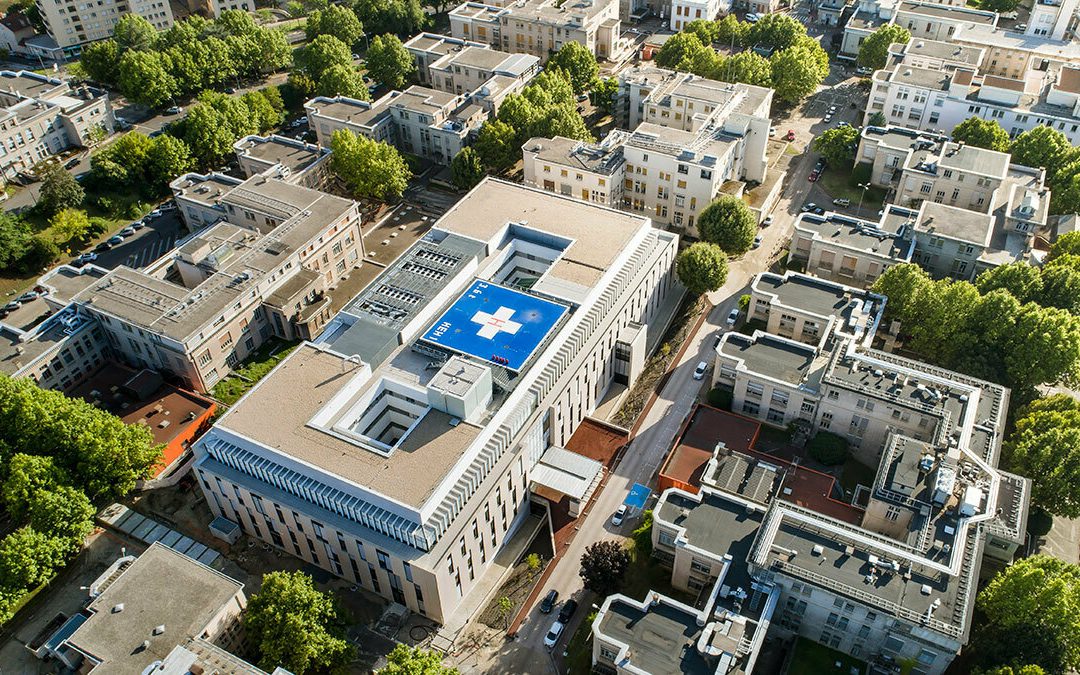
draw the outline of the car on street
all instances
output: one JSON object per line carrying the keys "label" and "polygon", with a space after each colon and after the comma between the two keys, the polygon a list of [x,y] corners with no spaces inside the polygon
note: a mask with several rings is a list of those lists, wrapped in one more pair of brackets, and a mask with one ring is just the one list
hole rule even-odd
{"label": "car on street", "polygon": [[616,526],[616,527],[621,525],[625,517],[627,510],[626,504],[621,504],[616,510],[612,516],[611,521],[612,525]]}
{"label": "car on street", "polygon": [[752,12],[745,15],[745,21],[749,23],[756,23],[762,18],[760,14]]}
{"label": "car on street", "polygon": [[837,122],[837,127],[845,127],[850,126],[850,123],[846,121],[842,120],[841,120]]}
{"label": "car on street", "polygon": [[873,74],[873,69],[865,66],[861,66],[856,69],[856,74],[862,76],[869,76]]}
{"label": "car on street", "polygon": [[71,264],[76,267],[81,267],[97,259],[97,253],[89,252],[80,255],[73,260]]}
{"label": "car on street", "polygon": [[726,319],[726,324],[730,327],[734,327],[739,317],[740,312],[738,308],[733,308],[729,313]]}
{"label": "car on street", "polygon": [[121,245],[124,241],[124,237],[119,235],[115,235],[111,237],[105,242],[113,246]]}
{"label": "car on street", "polygon": [[171,106],[165,110],[165,113],[171,115],[175,115],[179,114],[183,112],[183,108],[179,106]]}
{"label": "car on street", "polygon": [[790,142],[795,140],[795,132],[796,131],[789,129],[786,134],[785,139]]}
{"label": "car on street", "polygon": [[850,206],[850,199],[846,198],[835,198],[832,203],[837,206],[845,207]]}
{"label": "car on street", "polygon": [[83,182],[90,174],[89,170],[76,175],[74,177],[77,182]]}
{"label": "car on street", "polygon": [[545,637],[543,643],[548,649],[552,649],[554,647],[565,628],[565,624],[557,620],[552,625]]}
{"label": "car on street", "polygon": [[707,362],[701,360],[697,365],[693,373],[693,379],[698,380],[702,380],[707,370],[708,366]]}
{"label": "car on street", "polygon": [[82,158],[75,156],[70,159],[64,163],[64,169],[69,170],[74,167],[78,165]]}
{"label": "car on street", "polygon": [[568,624],[571,618],[572,618],[578,607],[577,601],[573,599],[568,599],[563,605],[558,615],[559,623]]}
{"label": "car on street", "polygon": [[27,303],[32,301],[36,299],[42,295],[42,294],[37,291],[32,290],[26,292],[19,296],[16,300],[21,303]]}
{"label": "car on street", "polygon": [[133,230],[137,231],[145,228],[145,224],[143,220],[139,220],[132,223],[129,227]]}
{"label": "car on street", "polygon": [[816,203],[812,202],[808,202],[803,204],[801,208],[801,212],[805,213],[814,211],[817,207]]}
{"label": "car on street", "polygon": [[154,208],[148,215],[148,217],[152,217],[154,218],[159,217],[162,213],[162,212],[160,208]]}
{"label": "car on street", "polygon": [[753,249],[756,249],[760,247],[763,240],[762,236],[761,235],[757,235],[754,239],[752,246]]}
{"label": "car on street", "polygon": [[823,171],[827,165],[826,161],[823,157],[819,157],[815,164],[815,169],[819,172]]}
{"label": "car on street", "polygon": [[122,117],[116,115],[115,120],[116,126],[122,130],[130,129],[132,125],[129,121]]}
{"label": "car on street", "polygon": [[821,174],[821,170],[815,167],[811,172],[808,177],[808,181],[813,182],[817,181]]}
{"label": "car on street", "polygon": [[830,105],[827,110],[827,114],[832,115],[834,115],[837,111],[837,109],[835,105]]}
{"label": "car on street", "polygon": [[19,300],[14,300],[9,302],[2,307],[5,312],[10,312],[20,308],[22,304]]}
{"label": "car on street", "polygon": [[761,227],[766,227],[770,226],[773,222],[773,217],[770,215],[765,218],[761,223]]}
{"label": "car on street", "polygon": [[125,238],[134,235],[136,231],[134,227],[130,226],[124,228],[117,233],[117,237],[118,236]]}
{"label": "car on street", "polygon": [[1027,23],[1021,23],[1014,26],[1014,31],[1022,33],[1022,32],[1026,31],[1027,27]]}
{"label": "car on street", "polygon": [[558,599],[559,595],[558,591],[551,588],[540,604],[540,612],[546,614],[551,613]]}
{"label": "car on street", "polygon": [[170,211],[174,210],[178,207],[175,202],[171,201],[163,204],[159,207],[161,211]]}
{"label": "car on street", "polygon": [[94,251],[99,253],[104,252],[110,250],[113,246],[109,241],[105,241],[100,243],[95,247]]}
{"label": "car on street", "polygon": [[812,209],[812,213],[816,215],[824,215],[825,213],[825,209],[820,206],[816,206]]}
{"label": "car on street", "polygon": [[823,118],[823,122],[827,124],[831,122],[832,120],[832,114],[828,113],[826,113]]}

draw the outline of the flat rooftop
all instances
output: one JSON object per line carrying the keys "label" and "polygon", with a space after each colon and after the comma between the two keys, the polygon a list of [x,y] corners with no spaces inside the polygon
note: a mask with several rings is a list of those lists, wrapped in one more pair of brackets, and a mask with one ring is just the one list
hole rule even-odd
{"label": "flat rooftop", "polygon": [[106,274],[107,270],[90,264],[80,268],[75,268],[67,265],[63,265],[49,272],[39,279],[39,284],[50,288],[50,295],[56,300],[65,303]]}
{"label": "flat rooftop", "polygon": [[956,63],[962,63],[973,66],[978,66],[984,52],[984,49],[959,45],[949,42],[933,40],[916,39],[911,41],[904,47],[899,50],[904,53]]}
{"label": "flat rooftop", "polygon": [[816,351],[813,347],[789,341],[764,333],[760,332],[753,337],[735,333],[726,334],[720,345],[720,354],[743,360],[751,373],[758,373],[794,385],[804,382],[811,372],[816,356]]}
{"label": "flat rooftop", "polygon": [[[255,441],[291,456],[307,464],[415,508],[422,504],[480,433],[480,428],[465,422],[453,425],[450,415],[430,409],[388,458],[354,443],[309,426],[309,422],[334,396],[350,385],[355,373],[340,355],[321,350],[311,344],[302,344],[218,421],[218,426],[242,434]],[[369,388],[370,384],[357,390],[355,399]]]}
{"label": "flat rooftop", "polygon": [[990,12],[977,10],[963,6],[957,6],[934,3],[927,3],[905,0],[900,3],[897,11],[914,13],[929,16],[986,27],[991,27],[997,24],[997,16],[995,12]]}
{"label": "flat rooftop", "polygon": [[989,245],[993,232],[995,220],[993,215],[924,200],[920,207],[920,214],[916,227],[920,231],[982,246]]}
{"label": "flat rooftop", "polygon": [[826,217],[803,213],[797,223],[795,228],[815,233],[822,239],[850,248],[891,258],[906,257],[909,248],[895,232],[888,232],[878,229],[874,224],[828,213]]}
{"label": "flat rooftop", "polygon": [[15,71],[5,70],[0,72],[0,89],[5,93],[12,92],[26,98],[36,98],[65,87],[62,81],[54,79],[28,71]]}
{"label": "flat rooftop", "polygon": [[1010,154],[981,148],[971,145],[962,145],[950,141],[943,144],[940,157],[937,161],[939,169],[954,169],[970,172],[974,172],[998,178],[1004,178],[1008,171],[1010,163]]}
{"label": "flat rooftop", "polygon": [[313,114],[363,127],[373,127],[381,122],[389,120],[391,113],[389,104],[399,96],[400,92],[393,91],[373,102],[366,102],[344,97],[329,98],[325,97],[317,97],[305,103],[305,108],[309,114],[309,127],[314,128],[314,122],[310,117]]}
{"label": "flat rooftop", "polygon": [[[175,646],[188,638],[198,636],[230,600],[243,589],[243,584],[159,543],[154,543],[143,553],[95,599],[87,607],[93,614],[67,641],[100,660],[102,672],[120,675],[139,675],[156,661],[164,659]],[[155,636],[154,628],[164,626],[164,632]],[[122,611],[112,611],[119,605],[123,605]],[[142,649],[145,640],[150,647]]]}
{"label": "flat rooftop", "polygon": [[729,553],[735,561],[745,561],[751,549],[756,532],[762,521],[762,514],[759,510],[747,513],[747,509],[734,501],[706,492],[699,502],[677,494],[670,494],[660,505],[658,516],[663,521],[685,529],[687,539],[691,545],[707,551],[719,557]]}
{"label": "flat rooftop", "polygon": [[716,667],[707,663],[696,650],[696,643],[703,629],[697,625],[698,614],[661,602],[645,611],[616,600],[611,603],[599,626],[600,633],[630,646],[631,664],[652,675],[714,675]]}
{"label": "flat rooftop", "polygon": [[[621,144],[590,144],[574,139],[557,136],[552,138],[534,137],[528,140],[523,146],[524,151],[535,153],[538,160],[567,166],[572,168],[610,176],[625,163]],[[543,180],[545,174],[541,170],[537,174],[538,180]]]}
{"label": "flat rooftop", "polygon": [[762,426],[756,421],[736,414],[699,404],[695,408],[691,417],[660,471],[661,475],[691,486],[700,487],[702,475],[712,456],[717,443],[722,443],[730,450],[736,452],[746,452],[753,446]]}
{"label": "flat rooftop", "polygon": [[238,152],[271,165],[281,165],[295,174],[302,171],[321,158],[326,152],[318,146],[275,135],[265,137],[248,137],[240,140],[233,146]]}
{"label": "flat rooftop", "polygon": [[853,298],[864,299],[866,294],[823,279],[797,274],[785,276],[769,273],[759,274],[753,284],[754,289],[766,294],[775,295],[782,305],[821,316],[834,316],[845,320],[851,314],[851,302]]}

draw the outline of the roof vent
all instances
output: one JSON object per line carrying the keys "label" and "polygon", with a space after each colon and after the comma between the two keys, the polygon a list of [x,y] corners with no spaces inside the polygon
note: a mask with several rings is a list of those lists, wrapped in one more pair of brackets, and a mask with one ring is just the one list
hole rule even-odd
{"label": "roof vent", "polygon": [[157,626],[153,629],[152,634],[156,636],[165,633],[165,625],[163,624]]}
{"label": "roof vent", "polygon": [[931,591],[931,587],[927,584],[923,584],[920,589],[921,594],[926,596],[930,595]]}
{"label": "roof vent", "polygon": [[814,545],[811,552],[813,556],[820,556],[824,553],[824,549],[822,545],[818,544],[819,545]]}
{"label": "roof vent", "polygon": [[112,607],[111,612],[112,613],[114,614],[122,612],[124,609],[124,604],[122,603],[118,603]]}

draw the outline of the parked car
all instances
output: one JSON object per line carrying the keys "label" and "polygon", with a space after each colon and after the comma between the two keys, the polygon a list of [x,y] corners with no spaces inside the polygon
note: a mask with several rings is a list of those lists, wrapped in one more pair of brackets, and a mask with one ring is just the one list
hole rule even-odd
{"label": "parked car", "polygon": [[119,235],[114,235],[108,239],[106,243],[110,244],[110,246],[116,246],[122,244],[124,240],[124,237]]}
{"label": "parked car", "polygon": [[1026,31],[1027,27],[1027,23],[1021,23],[1014,26],[1014,31],[1017,32],[1022,32]]}
{"label": "parked car", "polygon": [[701,360],[697,365],[693,373],[693,379],[698,380],[702,380],[707,370],[708,366],[707,362]]}
{"label": "parked car", "polygon": [[795,131],[789,129],[786,134],[785,139],[790,142],[795,140]]}
{"label": "parked car", "polygon": [[563,632],[566,625],[556,619],[544,639],[544,645],[549,649],[553,648]]}
{"label": "parked car", "polygon": [[19,296],[16,300],[21,303],[27,303],[32,301],[36,299],[42,295],[42,294],[37,291],[32,290],[26,292]]}
{"label": "parked car", "polygon": [[873,69],[865,66],[861,66],[856,69],[856,74],[862,76],[869,76],[873,74]]}
{"label": "parked car", "polygon": [[73,260],[71,264],[76,267],[81,267],[97,259],[97,253],[89,252],[80,255]]}
{"label": "parked car", "polygon": [[726,324],[730,327],[734,327],[739,317],[740,313],[739,308],[733,308],[729,313],[726,319]]}
{"label": "parked car", "polygon": [[154,218],[159,217],[162,213],[161,209],[159,208],[154,208],[148,215],[148,217]]}
{"label": "parked car", "polygon": [[145,224],[143,220],[139,220],[132,223],[129,227],[131,229],[137,231],[145,228]]}
{"label": "parked car", "polygon": [[837,122],[837,127],[845,127],[850,126],[850,123],[846,121],[842,120],[841,120]]}
{"label": "parked car", "polygon": [[765,218],[761,223],[761,227],[766,227],[770,226],[773,222],[773,217],[770,215]]}
{"label": "parked car", "polygon": [[551,613],[554,607],[559,595],[557,590],[551,589],[543,599],[540,605],[540,611],[546,614]]}
{"label": "parked car", "polygon": [[19,300],[14,300],[9,302],[2,307],[5,312],[10,312],[20,308],[22,304]]}
{"label": "parked car", "polygon": [[837,109],[835,105],[830,105],[827,110],[827,114],[832,115],[836,113]]}
{"label": "parked car", "polygon": [[78,165],[81,160],[81,158],[77,156],[71,158],[66,162],[64,164],[64,169],[68,170]]}
{"label": "parked car", "polygon": [[179,114],[183,112],[183,108],[180,106],[171,106],[165,110],[165,113],[171,115],[175,115]]}
{"label": "parked car", "polygon": [[827,124],[831,122],[832,120],[832,114],[830,113],[826,113],[823,118],[823,122]]}
{"label": "parked car", "polygon": [[233,87],[228,87],[224,90],[226,94],[235,94],[237,90]]}
{"label": "parked car", "polygon": [[816,203],[812,202],[806,202],[801,208],[801,212],[805,213],[808,212],[813,212],[817,207]]}
{"label": "parked car", "polygon": [[100,243],[95,247],[94,252],[104,252],[110,250],[113,246],[109,241],[105,241]]}
{"label": "parked car", "polygon": [[122,117],[116,115],[115,120],[115,125],[122,130],[130,129],[132,125],[129,121]]}
{"label": "parked car", "polygon": [[616,527],[621,525],[625,517],[627,510],[626,504],[622,504],[617,508],[612,517],[611,520],[612,525],[616,526]]}
{"label": "parked car", "polygon": [[815,165],[815,169],[819,172],[823,171],[826,168],[827,164],[826,160],[821,156],[817,161]]}
{"label": "parked car", "polygon": [[768,133],[769,137],[774,137],[776,136],[778,132],[777,127],[773,126],[771,126]]}
{"label": "parked car", "polygon": [[824,215],[825,213],[825,209],[819,206],[815,206],[812,210],[812,212],[816,215]]}
{"label": "parked car", "polygon": [[569,599],[563,604],[558,617],[559,623],[568,624],[570,619],[572,618],[578,607],[577,601],[573,599]]}
{"label": "parked car", "polygon": [[756,23],[762,18],[760,14],[752,12],[745,15],[745,21],[749,23]]}
{"label": "parked car", "polygon": [[119,231],[116,235],[125,238],[134,235],[136,230],[133,226],[128,226]]}
{"label": "parked car", "polygon": [[586,93],[581,93],[575,98],[579,102],[584,102],[588,100],[590,96]]}
{"label": "parked car", "polygon": [[812,182],[816,182],[820,176],[820,171],[814,168],[808,176],[808,181]]}
{"label": "parked car", "polygon": [[763,240],[762,235],[757,235],[759,236],[755,236],[752,246],[753,249],[756,249],[760,247]]}
{"label": "parked car", "polygon": [[833,204],[837,206],[846,207],[850,205],[850,199],[846,198],[837,198],[833,200]]}

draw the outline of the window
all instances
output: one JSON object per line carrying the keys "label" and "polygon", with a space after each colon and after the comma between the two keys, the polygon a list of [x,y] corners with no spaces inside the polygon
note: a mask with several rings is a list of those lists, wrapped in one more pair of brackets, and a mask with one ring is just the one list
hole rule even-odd
{"label": "window", "polygon": [[386,570],[390,570],[391,568],[390,560],[388,554],[376,548],[376,553],[379,565],[382,569]]}
{"label": "window", "polygon": [[233,339],[231,333],[227,333],[221,337],[220,342],[220,346],[223,350],[229,348],[233,343]]}
{"label": "window", "polygon": [[207,365],[212,359],[211,352],[207,349],[199,355],[199,365],[202,366]]}

